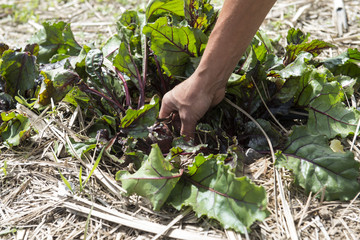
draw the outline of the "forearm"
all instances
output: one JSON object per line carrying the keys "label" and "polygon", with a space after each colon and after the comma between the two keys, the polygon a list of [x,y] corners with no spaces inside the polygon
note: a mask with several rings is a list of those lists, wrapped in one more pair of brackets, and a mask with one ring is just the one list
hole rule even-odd
{"label": "forearm", "polygon": [[276,1],[277,0],[225,0],[224,4],[216,24],[210,36],[207,46],[200,63],[195,73],[201,82],[197,83],[202,86],[208,86],[209,89],[217,89],[220,87],[225,87],[228,79],[245,50],[269,11]]}

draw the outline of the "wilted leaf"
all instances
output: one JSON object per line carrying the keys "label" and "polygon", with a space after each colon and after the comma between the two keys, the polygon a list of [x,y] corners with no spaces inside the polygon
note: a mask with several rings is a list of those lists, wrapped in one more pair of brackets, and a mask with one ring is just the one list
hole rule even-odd
{"label": "wilted leaf", "polygon": [[304,126],[295,128],[287,144],[282,153],[277,153],[277,166],[283,166],[290,170],[292,170],[295,176],[295,183],[304,188],[306,193],[324,191],[325,200],[351,200],[360,190],[360,186],[357,180],[359,173],[359,163],[354,160],[354,156],[352,152],[340,153],[336,153],[330,148],[326,136],[322,135],[315,135],[306,130]]}
{"label": "wilted leaf", "polygon": [[61,101],[65,96],[73,87],[80,79],[78,75],[70,70],[61,69],[57,69],[51,71],[41,72],[42,76],[45,76],[38,94],[38,103],[44,106],[51,103],[51,97],[55,103]]}
{"label": "wilted leaf", "polygon": [[122,187],[126,190],[128,195],[135,193],[139,195],[143,196],[150,200],[153,206],[154,210],[159,210],[164,203],[175,186],[179,180],[182,174],[180,171],[180,173],[166,160],[165,160],[161,151],[157,144],[153,144],[150,155],[137,172],[133,174],[131,174],[125,171],[119,171],[116,175],[116,180],[120,180],[122,183]]}
{"label": "wilted leaf", "polygon": [[9,46],[3,43],[0,43],[0,58],[2,56],[3,52],[4,52],[9,49]]}
{"label": "wilted leaf", "polygon": [[7,113],[3,112],[1,114],[1,118],[3,122],[1,123],[0,128],[0,133],[2,141],[9,147],[16,146],[18,146],[20,143],[24,134],[31,130],[30,123],[29,119],[25,116],[14,111],[12,111]]}
{"label": "wilted leaf", "polygon": [[345,153],[344,148],[344,147],[338,139],[332,139],[334,140],[330,141],[330,147],[334,152]]}
{"label": "wilted leaf", "polygon": [[191,206],[196,213],[198,217],[205,215],[210,218],[215,218],[226,228],[231,228],[243,233],[245,232],[245,228],[249,228],[256,220],[262,221],[267,216],[266,203],[266,193],[264,188],[254,184],[246,177],[236,177],[230,167],[224,163],[224,156],[215,157],[211,155],[207,157],[199,155],[195,158],[193,165],[189,167],[189,175],[183,176],[169,197],[169,203],[179,210],[184,206]]}

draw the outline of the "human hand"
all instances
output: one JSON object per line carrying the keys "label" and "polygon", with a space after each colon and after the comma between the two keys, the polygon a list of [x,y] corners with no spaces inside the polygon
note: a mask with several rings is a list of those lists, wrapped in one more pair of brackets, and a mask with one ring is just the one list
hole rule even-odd
{"label": "human hand", "polygon": [[209,108],[218,104],[225,96],[225,86],[217,88],[206,86],[205,81],[202,80],[194,74],[189,78],[164,95],[160,109],[159,118],[165,118],[170,116],[174,112],[178,112],[181,122],[181,129],[180,133],[188,140],[194,137],[195,129],[197,123],[203,115],[207,112]]}

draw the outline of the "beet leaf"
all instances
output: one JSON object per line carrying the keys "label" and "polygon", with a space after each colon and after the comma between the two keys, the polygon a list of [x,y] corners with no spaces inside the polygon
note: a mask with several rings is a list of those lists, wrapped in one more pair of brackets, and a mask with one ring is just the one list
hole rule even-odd
{"label": "beet leaf", "polygon": [[75,40],[69,24],[62,21],[54,23],[48,22],[44,22],[42,27],[45,27],[38,32],[31,38],[30,43],[35,43],[39,44],[40,48],[38,59],[38,63],[48,63],[50,58],[57,54],[64,54],[72,56],[78,55],[81,49],[81,47]]}
{"label": "beet leaf", "polygon": [[254,184],[246,177],[236,177],[230,166],[224,163],[225,155],[214,156],[210,155],[206,157],[201,154],[195,157],[194,162],[188,169],[189,172],[183,176],[169,197],[169,203],[179,210],[184,206],[191,206],[198,217],[205,215],[210,218],[215,218],[226,228],[231,228],[243,233],[245,232],[245,228],[249,228],[256,220],[263,221],[268,214],[266,207],[266,193],[264,188]]}
{"label": "beet leaf", "polygon": [[180,76],[184,75],[185,69],[191,58],[200,56],[201,53],[207,41],[207,37],[201,30],[192,28],[188,26],[183,26],[181,27],[175,26],[168,22],[168,17],[161,17],[153,23],[148,24],[144,27],[143,32],[151,41],[151,48],[157,56],[162,68],[168,76]]}
{"label": "beet leaf", "polygon": [[146,9],[146,16],[147,22],[153,22],[160,16],[170,13],[176,16],[182,17],[186,16],[184,14],[184,1],[182,0],[151,0],[148,5]]}
{"label": "beet leaf", "polygon": [[129,109],[126,111],[126,115],[121,119],[120,127],[121,131],[136,138],[141,138],[146,137],[149,133],[148,128],[155,123],[158,114],[159,108],[159,98],[156,96],[154,96],[150,103],[145,105],[141,108],[137,110]]}
{"label": "beet leaf", "polygon": [[121,181],[123,187],[127,192],[128,195],[135,193],[145,197],[150,200],[153,205],[154,210],[159,210],[165,202],[179,180],[182,174],[182,171],[179,171],[172,166],[168,161],[164,159],[163,155],[158,145],[154,144],[152,148],[151,152],[147,159],[144,161],[140,169],[135,173],[131,174],[126,171],[119,171],[116,175],[116,179]]}
{"label": "beet leaf", "polygon": [[18,146],[25,137],[26,134],[30,132],[32,128],[31,128],[29,119],[25,116],[19,113],[14,112],[16,111],[12,111],[7,113],[3,112],[1,114],[1,120],[2,122],[0,126],[0,133],[1,139],[4,143],[5,145],[9,147]]}
{"label": "beet leaf", "polygon": [[351,200],[360,190],[360,186],[357,178],[359,175],[359,163],[354,160],[354,156],[352,152],[338,153],[334,152],[329,146],[328,138],[324,135],[315,135],[310,132],[303,126],[295,128],[286,146],[282,152],[277,153],[277,166],[283,166],[293,171],[295,178],[295,183],[304,188],[306,193],[310,192],[324,194],[325,200]]}
{"label": "beet leaf", "polygon": [[28,90],[32,90],[36,86],[35,81],[39,74],[37,65],[36,64],[36,57],[31,55],[26,52],[16,52],[13,50],[8,50],[3,52],[0,63],[0,81],[1,83],[1,76],[4,81],[0,84],[4,84],[5,86],[4,92],[8,94],[13,97],[18,94],[28,97],[32,97],[32,95],[26,94]]}

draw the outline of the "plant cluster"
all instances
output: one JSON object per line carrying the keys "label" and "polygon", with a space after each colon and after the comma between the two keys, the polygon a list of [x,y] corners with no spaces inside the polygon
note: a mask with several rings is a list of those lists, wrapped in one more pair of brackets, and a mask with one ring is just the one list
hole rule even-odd
{"label": "plant cluster", "polygon": [[[93,138],[87,142],[73,142],[79,156],[96,147],[96,136],[100,135],[109,156],[123,164],[134,162],[136,166],[136,173],[121,170],[115,175],[129,195],[135,193],[149,199],[156,211],[166,203],[178,209],[190,205],[197,215],[217,219],[223,227],[243,232],[257,220],[262,221],[268,214],[265,188],[255,185],[247,176],[242,175],[242,167],[248,160],[240,146],[245,146],[265,154],[270,150],[265,138],[253,122],[225,102],[208,112],[197,126],[197,138],[194,144],[186,142],[176,133],[176,122],[169,119],[157,119],[160,98],[175,85],[192,74],[199,62],[219,12],[206,0],[151,0],[145,10],[124,12],[117,23],[118,33],[105,42],[100,49],[87,45],[81,46],[75,40],[69,24],[62,22],[44,22],[42,30],[35,34],[24,49],[11,49],[4,43],[0,45],[0,135],[4,145],[8,147],[15,147],[35,132],[28,118],[15,110],[15,103],[23,104],[34,111],[44,110],[47,105],[62,101],[81,108],[88,120],[95,116],[95,121],[88,130],[88,135]],[[344,139],[355,134],[360,115],[359,111],[347,101],[358,89],[360,82],[360,52],[356,49],[349,49],[339,56],[320,60],[316,58],[323,50],[334,46],[321,40],[309,40],[309,36],[298,29],[290,29],[287,36],[287,46],[278,51],[279,46],[261,31],[257,33],[243,58],[239,62],[228,82],[226,97],[253,116],[266,132],[277,150],[275,166],[287,168],[293,172],[295,183],[303,188],[305,193],[322,191],[325,200],[349,200],[359,192],[359,165],[351,151],[334,151],[330,146],[330,141]],[[95,162],[100,162],[103,150]]]}

